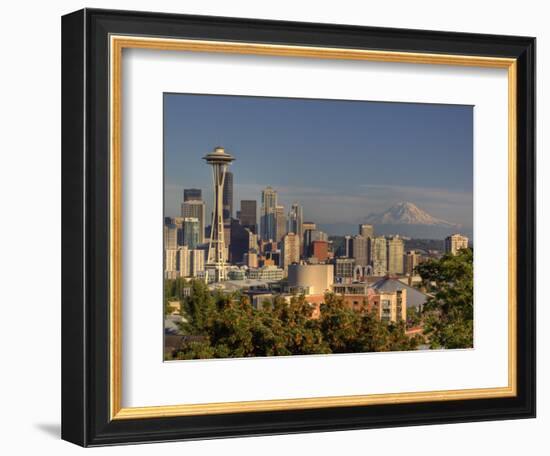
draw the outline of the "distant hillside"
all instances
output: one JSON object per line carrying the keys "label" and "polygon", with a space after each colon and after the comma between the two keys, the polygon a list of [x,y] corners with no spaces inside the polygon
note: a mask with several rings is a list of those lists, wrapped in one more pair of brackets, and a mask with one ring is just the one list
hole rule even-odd
{"label": "distant hillside", "polygon": [[[437,239],[441,240],[451,234],[458,232],[472,239],[472,229],[467,227],[458,228],[452,228],[424,225],[374,225],[375,235],[393,235],[397,234],[404,237],[408,237],[418,239]],[[358,234],[358,228],[359,224],[343,223],[339,224],[320,224],[318,228],[332,236],[341,236]]]}

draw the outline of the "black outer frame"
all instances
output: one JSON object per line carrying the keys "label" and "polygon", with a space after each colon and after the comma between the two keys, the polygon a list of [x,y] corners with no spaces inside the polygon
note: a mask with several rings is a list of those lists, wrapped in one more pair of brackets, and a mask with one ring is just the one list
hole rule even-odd
{"label": "black outer frame", "polygon": [[[62,17],[62,438],[82,446],[323,431],[535,417],[535,38],[503,36],[244,19],[106,10],[84,9]],[[518,222],[517,243],[517,288],[518,292],[517,351],[518,396],[507,398],[325,408],[317,409],[109,421],[109,59],[108,38],[109,34],[120,34],[313,46],[504,57],[517,58],[518,100],[517,139],[517,218]]]}

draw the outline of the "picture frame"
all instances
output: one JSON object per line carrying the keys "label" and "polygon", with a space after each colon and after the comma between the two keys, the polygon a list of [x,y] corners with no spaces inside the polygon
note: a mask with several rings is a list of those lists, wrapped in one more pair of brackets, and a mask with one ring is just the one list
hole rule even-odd
{"label": "picture frame", "polygon": [[[178,440],[326,431],[535,417],[535,38],[245,19],[88,9],[65,15],[62,20],[62,439],[83,446],[93,446]],[[505,387],[357,395],[175,405],[124,407],[121,401],[123,384],[122,335],[122,216],[122,85],[121,62],[123,49],[150,49],[174,52],[276,56],[310,59],[426,64],[459,67],[504,68],[508,75],[508,169],[509,195],[496,195],[508,200],[508,383]]]}

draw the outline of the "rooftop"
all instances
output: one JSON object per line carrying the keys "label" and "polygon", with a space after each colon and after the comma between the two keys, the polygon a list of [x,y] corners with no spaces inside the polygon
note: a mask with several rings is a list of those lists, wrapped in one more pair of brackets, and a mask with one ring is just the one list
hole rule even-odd
{"label": "rooftop", "polygon": [[428,296],[417,289],[406,284],[394,278],[388,277],[384,277],[370,285],[375,289],[381,291],[392,292],[405,289],[407,290],[407,307],[418,307],[423,306],[426,301]]}

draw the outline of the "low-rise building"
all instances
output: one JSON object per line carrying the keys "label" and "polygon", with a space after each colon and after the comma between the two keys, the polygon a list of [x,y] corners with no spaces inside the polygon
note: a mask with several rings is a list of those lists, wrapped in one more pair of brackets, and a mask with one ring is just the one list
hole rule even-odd
{"label": "low-rise building", "polygon": [[342,283],[350,283],[354,277],[355,261],[353,258],[334,258],[334,272],[335,282]]}
{"label": "low-rise building", "polygon": [[406,321],[407,316],[407,289],[403,289],[390,292],[378,291],[369,296],[369,303],[370,311],[375,313],[377,317],[380,321],[391,322]]}
{"label": "low-rise building", "polygon": [[229,280],[245,280],[246,278],[246,270],[242,268],[240,268],[234,267],[236,268],[231,268],[227,271],[227,275]]}
{"label": "low-rise building", "polygon": [[249,295],[252,306],[257,309],[262,309],[263,306],[272,304],[274,299],[277,298],[283,299],[288,305],[290,303],[292,296],[287,294],[275,294],[267,292],[265,293],[250,293]]}
{"label": "low-rise building", "polygon": [[258,268],[250,268],[248,271],[248,278],[265,281],[279,281],[283,279],[284,275],[284,270],[275,266],[269,265]]}
{"label": "low-rise building", "polygon": [[389,277],[384,277],[373,283],[372,288],[379,292],[392,292],[402,290],[407,290],[407,306],[420,310],[421,310],[428,298],[428,295],[427,295],[416,288],[408,285],[408,284],[395,278]]}
{"label": "low-rise building", "polygon": [[403,289],[391,291],[380,291],[373,288],[366,283],[362,282],[361,283],[343,284],[334,284],[332,288],[334,293],[341,298],[346,306],[351,309],[360,312],[370,312],[375,314],[379,320],[393,322],[406,320],[407,298],[407,289]]}

